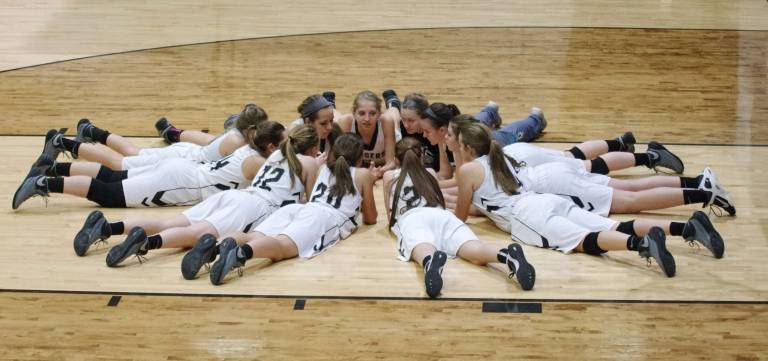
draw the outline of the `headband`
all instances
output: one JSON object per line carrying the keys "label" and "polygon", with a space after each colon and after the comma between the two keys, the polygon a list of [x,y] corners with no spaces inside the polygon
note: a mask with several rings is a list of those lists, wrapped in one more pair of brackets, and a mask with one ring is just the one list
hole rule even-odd
{"label": "headband", "polygon": [[304,106],[301,112],[301,117],[304,118],[310,117],[313,114],[324,108],[326,108],[333,105],[333,104],[323,97],[319,96],[314,98],[312,102]]}
{"label": "headband", "polygon": [[446,126],[450,121],[450,119],[447,120],[440,117],[430,108],[427,108],[424,113],[429,118],[442,124],[444,122]]}

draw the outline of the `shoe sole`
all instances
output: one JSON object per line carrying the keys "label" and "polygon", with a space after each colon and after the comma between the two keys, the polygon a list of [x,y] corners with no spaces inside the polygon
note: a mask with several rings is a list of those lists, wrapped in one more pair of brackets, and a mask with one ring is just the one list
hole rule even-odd
{"label": "shoe sole", "polygon": [[717,231],[709,218],[705,213],[700,211],[696,211],[693,216],[694,219],[700,222],[700,223],[707,235],[710,247],[706,246],[706,243],[702,242],[702,244],[712,252],[714,257],[718,259],[722,258],[724,253],[724,242],[721,236]]}
{"label": "shoe sole", "polygon": [[[12,202],[12,209],[15,210],[22,204],[27,200],[39,194],[35,190],[36,185],[34,184],[39,175],[25,178],[21,185],[19,187],[14,194]],[[25,194],[20,197],[21,192],[27,188],[32,187],[32,193],[28,195]],[[31,186],[27,185],[31,183]]]}
{"label": "shoe sole", "polygon": [[220,254],[219,260],[215,263],[211,269],[210,274],[210,280],[213,285],[219,285],[223,283],[223,280],[226,276],[232,269],[237,263],[237,259],[236,255],[237,245],[226,250],[226,254]]}
{"label": "shoe sole", "polygon": [[522,249],[519,245],[513,244],[508,249],[508,253],[519,263],[519,267],[515,273],[517,279],[522,289],[527,291],[532,289],[534,287],[536,275],[535,272],[535,268],[531,264],[527,262]]}
{"label": "shoe sole", "polygon": [[675,260],[671,254],[667,249],[665,243],[665,233],[659,228],[655,227],[651,229],[649,235],[654,241],[649,245],[650,253],[667,277],[674,277],[676,270]]}
{"label": "shoe sole", "polygon": [[[76,235],[73,242],[73,246],[76,254],[81,257],[85,255],[91,245],[97,241],[106,239],[107,238],[100,235],[100,230],[106,222],[106,219],[101,211],[93,211],[88,216],[81,230]],[[99,234],[98,236],[94,234],[99,229]]]}
{"label": "shoe sole", "polygon": [[118,265],[129,256],[137,253],[141,246],[141,243],[145,241],[146,237],[145,233],[142,240],[140,235],[145,232],[140,229],[132,229],[129,233],[125,241],[122,243],[111,248],[107,255],[106,260],[107,266],[114,267]]}
{"label": "shoe sole", "polygon": [[184,279],[189,280],[194,280],[202,267],[211,256],[216,246],[216,240],[213,236],[209,237],[203,236],[194,246],[182,259],[181,270]]}
{"label": "shoe sole", "polygon": [[427,293],[430,298],[437,298],[439,295],[443,285],[443,281],[439,270],[446,264],[447,258],[446,253],[438,251],[433,254],[429,269],[425,272],[425,288]]}

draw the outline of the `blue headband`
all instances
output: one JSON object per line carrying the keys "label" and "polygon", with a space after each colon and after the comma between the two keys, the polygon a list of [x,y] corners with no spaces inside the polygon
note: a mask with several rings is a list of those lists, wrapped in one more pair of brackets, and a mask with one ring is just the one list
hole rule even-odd
{"label": "blue headband", "polygon": [[310,117],[313,114],[324,108],[326,108],[333,105],[333,104],[323,97],[320,96],[313,99],[313,101],[306,105],[303,109],[301,113],[301,117],[304,118]]}

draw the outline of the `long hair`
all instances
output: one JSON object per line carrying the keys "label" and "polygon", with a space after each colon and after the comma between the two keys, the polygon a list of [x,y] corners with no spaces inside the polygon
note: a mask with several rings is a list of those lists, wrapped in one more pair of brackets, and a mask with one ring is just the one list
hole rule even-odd
{"label": "long hair", "polygon": [[437,181],[426,169],[423,165],[421,143],[417,140],[411,137],[405,137],[396,143],[396,156],[401,166],[401,170],[397,179],[392,201],[389,223],[390,229],[396,222],[397,206],[403,184],[407,177],[410,177],[413,184],[415,195],[425,198],[427,207],[440,206],[444,208],[445,204],[444,198]]}
{"label": "long hair", "polygon": [[511,172],[510,167],[520,167],[521,165],[515,159],[504,154],[502,147],[498,142],[492,139],[492,134],[489,128],[482,124],[475,122],[469,122],[460,126],[459,129],[460,142],[474,150],[477,156],[488,155],[491,171],[495,186],[501,188],[506,194],[511,195],[516,193],[519,183],[517,179]]}
{"label": "long hair", "polygon": [[326,164],[335,179],[334,185],[329,189],[329,196],[340,198],[347,194],[357,194],[351,174],[350,167],[355,165],[362,157],[363,151],[363,145],[360,137],[355,134],[349,133],[342,135],[336,139],[330,155],[327,159]]}
{"label": "long hair", "polygon": [[273,121],[264,121],[255,126],[252,126],[246,129],[246,138],[250,147],[258,151],[261,156],[265,158],[268,156],[268,145],[279,146],[284,136],[285,127],[280,123]]}
{"label": "long hair", "polygon": [[382,102],[381,98],[376,95],[376,94],[369,90],[365,90],[358,93],[355,97],[353,101],[352,112],[355,113],[359,107],[361,101],[365,100],[370,101],[374,103],[377,110],[381,113]]}
{"label": "long hair", "polygon": [[241,133],[241,134],[245,135],[245,131],[249,128],[257,125],[264,121],[268,120],[268,115],[266,111],[262,108],[255,104],[251,103],[245,106],[239,115],[237,120],[235,126]]}
{"label": "long hair", "polygon": [[303,167],[296,154],[303,154],[313,146],[317,146],[319,142],[319,138],[314,127],[306,125],[302,125],[292,128],[288,135],[280,144],[279,148],[282,154],[288,163],[291,183],[292,188],[294,184],[294,179],[296,175],[301,175],[303,171]]}
{"label": "long hair", "polygon": [[451,119],[460,114],[461,114],[459,109],[456,105],[452,104],[447,104],[438,102],[430,104],[425,110],[424,113],[424,118],[430,119],[433,128],[447,127]]}
{"label": "long hair", "polygon": [[402,105],[402,109],[410,109],[415,111],[418,116],[422,118],[426,118],[425,112],[429,105],[427,98],[423,95],[419,93],[412,93],[405,96]]}

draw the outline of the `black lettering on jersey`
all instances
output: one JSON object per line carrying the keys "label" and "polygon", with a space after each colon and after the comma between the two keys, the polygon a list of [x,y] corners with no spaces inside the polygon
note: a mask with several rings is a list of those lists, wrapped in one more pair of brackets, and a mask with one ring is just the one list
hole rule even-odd
{"label": "black lettering on jersey", "polygon": [[[161,199],[165,192],[166,191],[161,191],[156,193],[153,197],[150,202],[158,206],[166,206],[169,205],[161,200]],[[148,207],[151,206],[146,202],[150,199],[146,197],[142,200],[141,204]]]}
{"label": "black lettering on jersey", "polygon": [[233,156],[231,155],[228,156],[223,158],[217,161],[210,163],[215,163],[210,168],[211,171],[215,171],[224,167],[230,163],[228,159]]}
{"label": "black lettering on jersey", "polygon": [[[260,176],[253,184],[253,186],[269,191],[273,190],[267,184],[272,183],[279,181],[282,176],[286,171],[282,168],[266,165],[263,172]],[[273,177],[264,179],[268,173]]]}
{"label": "black lettering on jersey", "polygon": [[320,240],[320,244],[319,245],[315,244],[312,249],[316,252],[320,252],[324,249],[325,249],[327,245],[324,244],[324,241],[325,235],[322,235]]}
{"label": "black lettering on jersey", "polygon": [[294,197],[293,199],[285,200],[281,203],[280,207],[282,207],[291,204],[297,203],[301,195],[301,192],[297,192],[292,194],[293,198]]}
{"label": "black lettering on jersey", "polygon": [[570,196],[570,197],[575,204],[579,207],[586,210],[591,212],[595,209],[594,205],[590,202],[589,202],[585,205],[583,201],[578,197],[574,196]]}
{"label": "black lettering on jersey", "polygon": [[481,197],[481,204],[486,207],[486,211],[490,213],[491,213],[501,208],[500,206],[490,205],[492,204],[487,204],[485,203],[489,200]]}
{"label": "black lettering on jersey", "polygon": [[[318,183],[316,192],[312,196],[310,200],[312,203],[323,197],[328,190],[329,187],[323,183]],[[335,208],[340,208],[341,204],[342,197],[336,197],[334,202],[334,197],[329,193],[327,197],[324,201]]]}

